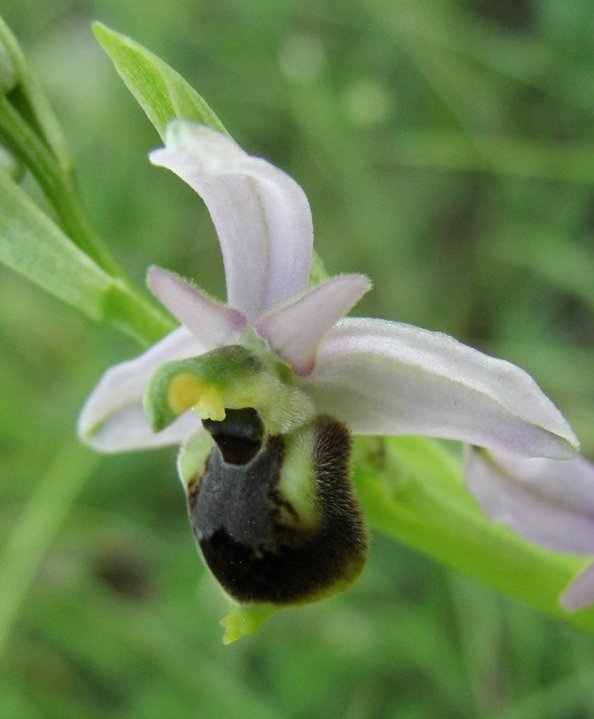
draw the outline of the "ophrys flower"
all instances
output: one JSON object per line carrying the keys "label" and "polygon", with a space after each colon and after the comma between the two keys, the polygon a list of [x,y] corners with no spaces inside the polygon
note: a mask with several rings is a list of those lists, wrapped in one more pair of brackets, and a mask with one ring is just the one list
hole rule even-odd
{"label": "ophrys flower", "polygon": [[419,434],[453,439],[522,456],[571,457],[578,443],[564,418],[525,372],[505,361],[491,358],[442,334],[383,320],[344,317],[371,285],[363,275],[342,275],[308,288],[312,259],[312,222],[308,203],[299,185],[266,161],[248,156],[231,139],[205,127],[178,120],[169,126],[164,148],[151,153],[151,162],[172,170],[198,192],[207,205],[221,242],[227,288],[227,304],[220,303],[177,275],[154,267],[148,274],[149,287],[182,325],[138,358],[108,370],[86,404],[80,419],[80,436],[100,451],[117,451],[182,443],[178,468],[187,493],[192,524],[204,556],[226,591],[240,603],[278,606],[325,596],[352,582],[361,570],[367,548],[363,524],[349,480],[350,434]]}

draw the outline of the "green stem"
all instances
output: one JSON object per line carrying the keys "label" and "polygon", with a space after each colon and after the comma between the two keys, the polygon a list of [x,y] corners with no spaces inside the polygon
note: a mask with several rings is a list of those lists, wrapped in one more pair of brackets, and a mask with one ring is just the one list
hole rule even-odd
{"label": "green stem", "polygon": [[423,553],[548,615],[594,632],[594,607],[575,614],[566,613],[558,604],[558,598],[571,580],[584,565],[584,560],[548,551],[518,538],[505,528],[488,520],[464,486],[461,466],[439,443],[419,437],[396,437],[373,441],[358,437],[355,456],[355,480],[359,497],[367,518],[372,527]]}
{"label": "green stem", "polygon": [[125,277],[125,273],[92,227],[79,201],[72,176],[61,168],[58,161],[47,146],[25,121],[4,95],[0,94],[0,139],[31,171],[49,202],[55,211],[60,225],[68,237],[104,270],[109,274],[116,277]]}

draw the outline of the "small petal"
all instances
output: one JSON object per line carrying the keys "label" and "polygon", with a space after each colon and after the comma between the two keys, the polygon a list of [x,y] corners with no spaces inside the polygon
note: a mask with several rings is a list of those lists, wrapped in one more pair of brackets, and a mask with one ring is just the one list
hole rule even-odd
{"label": "small petal", "polygon": [[306,289],[311,263],[313,238],[312,218],[308,202],[301,188],[287,175],[266,161],[249,156],[231,139],[207,127],[183,121],[174,121],[167,127],[166,147],[150,153],[151,163],[169,169],[190,185],[202,198],[207,206],[218,233],[223,255],[229,303],[245,312],[251,321]]}
{"label": "small petal", "polygon": [[527,374],[510,363],[489,357],[445,335],[398,323],[368,319],[348,318],[339,322],[319,351],[314,372],[302,382],[319,410],[344,421],[355,434],[419,434],[453,439],[528,456],[544,456],[566,458],[574,455],[577,441],[565,419]]}
{"label": "small petal", "polygon": [[212,348],[232,343],[247,326],[247,321],[243,314],[237,310],[214,300],[174,273],[152,266],[148,271],[147,282],[150,289],[178,321],[183,325],[205,346]]}
{"label": "small petal", "polygon": [[560,598],[560,603],[567,611],[574,612],[594,604],[594,565],[593,563],[573,580]]}
{"label": "small petal", "polygon": [[324,338],[335,324],[352,308],[371,287],[369,279],[362,275],[345,275],[335,277],[318,285],[298,299],[263,316],[255,325],[257,331],[268,343],[293,369],[299,375],[308,375],[313,369],[318,348]]}
{"label": "small petal", "polygon": [[465,471],[467,485],[489,518],[504,524],[531,541],[561,552],[584,554],[594,554],[594,466],[582,457],[566,460],[557,460],[542,458],[525,458],[473,448],[468,448]]}
{"label": "small petal", "polygon": [[81,439],[96,450],[104,452],[116,452],[177,444],[182,441],[197,424],[196,418],[189,412],[182,416],[166,430],[157,434],[153,433],[143,410],[142,399],[153,372],[165,362],[201,354],[206,350],[190,333],[186,328],[182,327],[172,332],[137,358],[117,365],[107,370],[85,404],[79,419],[78,430]]}

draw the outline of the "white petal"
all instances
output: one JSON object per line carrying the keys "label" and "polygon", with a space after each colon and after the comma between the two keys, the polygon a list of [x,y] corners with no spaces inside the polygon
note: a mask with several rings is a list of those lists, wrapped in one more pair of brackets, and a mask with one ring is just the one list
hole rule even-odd
{"label": "white petal", "polygon": [[567,610],[573,612],[587,607],[594,604],[594,564],[592,564],[576,577],[571,583],[560,598],[560,604]]}
{"label": "white petal", "polygon": [[298,375],[308,375],[313,369],[318,348],[323,339],[335,324],[352,308],[371,287],[369,279],[362,275],[345,275],[335,277],[318,285],[298,299],[263,316],[255,325],[257,331],[268,343],[293,369]]}
{"label": "white petal", "polygon": [[287,175],[266,161],[249,156],[231,139],[207,127],[183,121],[174,121],[167,127],[166,147],[150,153],[150,162],[169,169],[190,185],[205,201],[217,231],[222,250],[227,284],[228,302],[243,311],[251,321],[306,289],[311,264],[313,233],[310,208],[302,189]]}
{"label": "white petal", "polygon": [[566,421],[528,375],[510,363],[489,357],[445,335],[402,324],[378,320],[347,318],[337,324],[319,351],[314,372],[303,380],[303,387],[310,393],[319,411],[325,412],[347,423],[355,434],[419,434],[453,439],[529,456],[545,456],[564,458],[574,455],[577,441]]}
{"label": "white petal", "polygon": [[468,486],[489,518],[504,524],[531,541],[562,552],[582,554],[594,554],[594,466],[581,457],[568,460],[558,460],[542,458],[522,458],[499,452],[495,453],[475,448],[468,448],[465,473]]}
{"label": "white petal", "polygon": [[196,426],[197,420],[191,412],[185,413],[163,432],[153,433],[143,412],[142,399],[149,381],[155,370],[165,362],[201,354],[209,348],[201,345],[186,328],[182,327],[174,331],[137,358],[114,366],[107,370],[83,407],[78,424],[79,435],[83,441],[98,451],[115,452],[177,444]]}
{"label": "white petal", "polygon": [[213,348],[231,343],[247,327],[247,321],[243,314],[237,310],[214,300],[174,273],[155,267],[150,267],[146,281],[151,290],[176,319],[190,331],[201,344]]}

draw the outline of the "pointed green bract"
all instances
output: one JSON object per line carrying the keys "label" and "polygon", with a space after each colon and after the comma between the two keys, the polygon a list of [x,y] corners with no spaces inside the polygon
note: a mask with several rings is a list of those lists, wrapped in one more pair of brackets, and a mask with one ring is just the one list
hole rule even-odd
{"label": "pointed green bract", "polygon": [[[139,43],[125,35],[118,33],[99,22],[94,22],[92,28],[96,39],[112,61],[118,73],[161,137],[164,142],[167,125],[174,119],[183,119],[206,125],[220,132],[229,135],[222,122],[206,102],[177,71]],[[327,278],[327,273],[314,250],[311,282],[312,286]]]}
{"label": "pointed green bract", "polygon": [[225,630],[223,641],[224,644],[230,644],[257,631],[265,621],[280,609],[272,604],[248,604],[240,605],[230,600],[229,605],[229,612],[219,623]]}
{"label": "pointed green bract", "polygon": [[186,81],[183,77],[158,57],[130,38],[114,31],[96,21],[92,27],[96,38],[113,63],[118,73],[160,135],[164,140],[167,124],[174,119],[184,119],[207,125],[218,131],[226,133],[225,127],[203,99]]}

